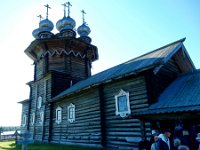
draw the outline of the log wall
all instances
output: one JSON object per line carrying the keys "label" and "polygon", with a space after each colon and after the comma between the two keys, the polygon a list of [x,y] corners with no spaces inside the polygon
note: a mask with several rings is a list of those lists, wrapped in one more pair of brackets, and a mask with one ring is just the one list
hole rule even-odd
{"label": "log wall", "polygon": [[[99,147],[101,146],[101,122],[98,91],[96,88],[95,90],[91,90],[85,93],[82,93],[72,97],[65,98],[62,102],[53,104],[52,123],[52,129],[51,142],[56,143],[72,144],[80,145],[85,146],[83,145]],[[67,108],[71,103],[76,106],[75,107],[75,122],[71,123],[68,121],[67,116],[68,115]],[[59,124],[56,123],[56,109],[59,105],[62,109],[62,122]]]}
{"label": "log wall", "polygon": [[104,91],[105,108],[106,136],[106,147],[110,148],[119,149],[124,149],[122,150],[136,148],[136,150],[138,146],[138,142],[142,139],[142,130],[141,121],[130,116],[126,118],[123,118],[119,116],[116,116],[115,111],[115,95],[117,95],[122,88],[125,92],[129,92],[129,97],[131,110],[131,114],[135,114],[133,113],[139,111],[144,111],[148,107],[147,90],[146,92],[145,78],[142,76],[134,78],[124,79],[120,81],[106,85],[105,84]]}

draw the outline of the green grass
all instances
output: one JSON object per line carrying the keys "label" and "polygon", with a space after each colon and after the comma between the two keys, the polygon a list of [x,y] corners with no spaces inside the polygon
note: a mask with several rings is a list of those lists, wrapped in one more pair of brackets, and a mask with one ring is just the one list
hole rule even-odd
{"label": "green grass", "polygon": [[[50,144],[31,144],[29,145],[28,145],[27,149],[30,150],[97,150],[93,148],[84,148],[69,146],[64,145]],[[2,141],[4,142],[0,142],[0,150],[21,150],[21,145],[15,144],[15,141]]]}

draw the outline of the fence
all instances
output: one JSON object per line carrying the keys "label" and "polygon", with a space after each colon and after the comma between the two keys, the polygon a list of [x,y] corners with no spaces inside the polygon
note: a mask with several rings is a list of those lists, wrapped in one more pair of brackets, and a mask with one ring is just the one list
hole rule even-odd
{"label": "fence", "polygon": [[15,134],[10,134],[6,135],[1,135],[0,137],[0,141],[9,140],[15,140],[17,138]]}
{"label": "fence", "polygon": [[[13,131],[14,133],[11,132],[11,133],[8,134],[2,134],[0,133],[0,141],[5,141],[5,140],[16,140],[20,138],[20,134],[16,131],[15,132]],[[12,134],[11,133],[12,133]]]}

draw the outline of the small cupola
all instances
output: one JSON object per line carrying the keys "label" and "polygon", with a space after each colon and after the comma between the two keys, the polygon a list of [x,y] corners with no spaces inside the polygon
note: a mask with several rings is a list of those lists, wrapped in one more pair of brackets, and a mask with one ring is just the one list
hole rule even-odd
{"label": "small cupola", "polygon": [[[35,39],[39,39],[39,38],[38,34],[42,31],[40,30],[42,29],[38,28],[34,30],[33,30],[32,34]],[[40,14],[39,16],[36,16],[40,18],[40,20],[39,24],[40,24],[42,17]]]}
{"label": "small cupola", "polygon": [[42,20],[42,16],[41,15],[37,16],[40,17],[39,28],[34,30],[32,33],[32,34],[36,39],[41,38],[41,39],[46,38],[50,38],[54,36],[52,32],[51,34],[52,29],[53,31],[54,25],[48,18],[48,9],[50,9],[49,5],[48,4],[44,6],[47,8],[46,19]]}
{"label": "small cupola", "polygon": [[[57,30],[60,32],[60,36],[63,37],[75,37],[76,35],[75,28],[76,24],[75,20],[70,17],[70,6],[73,6],[69,3],[71,2],[69,2],[62,4],[64,7],[64,17],[57,22],[56,25]],[[66,6],[68,9],[68,14],[66,18],[66,15]]]}
{"label": "small cupola", "polygon": [[77,31],[80,36],[80,39],[88,43],[91,43],[91,38],[87,35],[89,35],[91,31],[89,27],[85,21],[84,15],[86,14],[84,10],[81,11],[82,13],[83,24],[82,25],[78,27]]}

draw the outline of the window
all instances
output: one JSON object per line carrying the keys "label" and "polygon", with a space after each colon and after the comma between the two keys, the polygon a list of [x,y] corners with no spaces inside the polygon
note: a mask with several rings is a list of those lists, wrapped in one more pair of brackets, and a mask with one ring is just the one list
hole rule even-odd
{"label": "window", "polygon": [[22,117],[22,126],[26,126],[27,120],[27,115],[25,113]]}
{"label": "window", "polygon": [[129,99],[129,92],[125,92],[125,91],[121,89],[118,95],[115,96],[116,113],[116,115],[119,115],[124,118],[125,117],[131,113]]}
{"label": "window", "polygon": [[42,98],[43,97],[39,96],[37,102],[37,108],[40,109],[42,105]]}
{"label": "window", "polygon": [[44,92],[43,101],[44,102],[46,102],[47,98],[47,96],[48,90],[47,92],[48,88],[47,89],[48,85],[48,80],[44,80],[44,89],[42,90],[44,90],[43,94]]}
{"label": "window", "polygon": [[60,123],[62,120],[62,109],[59,105],[56,109],[56,123],[59,124],[60,124]]}
{"label": "window", "polygon": [[34,125],[35,119],[35,113],[32,113],[31,116],[31,120],[30,121],[31,125]]}
{"label": "window", "polygon": [[39,123],[42,124],[44,119],[44,112],[42,110],[39,114]]}
{"label": "window", "polygon": [[71,103],[68,107],[68,121],[71,123],[75,121],[75,105],[74,105]]}

